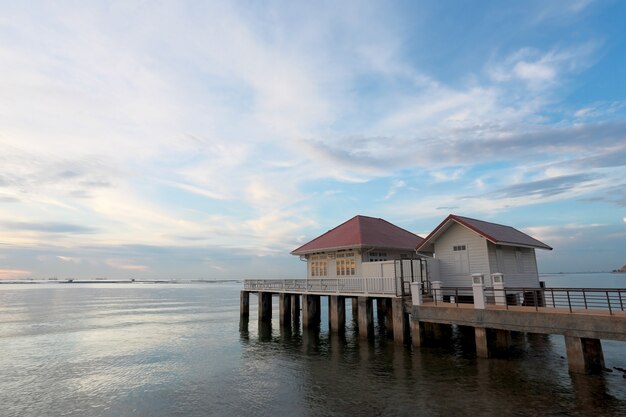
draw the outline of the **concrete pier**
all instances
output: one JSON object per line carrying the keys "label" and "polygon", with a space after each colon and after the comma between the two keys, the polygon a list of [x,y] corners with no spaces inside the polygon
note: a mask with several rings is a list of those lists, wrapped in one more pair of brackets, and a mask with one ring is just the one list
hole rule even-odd
{"label": "concrete pier", "polygon": [[321,303],[319,295],[303,294],[302,297],[302,318],[303,328],[311,328],[319,326],[320,320],[320,315]]}
{"label": "concrete pier", "polygon": [[490,356],[489,343],[488,338],[487,329],[483,327],[475,327],[474,329],[476,349],[476,353],[477,357],[482,358],[489,358]]}
{"label": "concrete pier", "polygon": [[279,303],[279,321],[281,327],[287,326],[291,326],[291,297],[289,294],[281,293],[278,295]]}
{"label": "concrete pier", "polygon": [[339,333],[345,329],[345,297],[339,296],[329,296],[329,320],[330,328],[331,332]]}
{"label": "concrete pier", "polygon": [[567,354],[569,371],[573,373],[582,373],[589,374],[600,373],[605,368],[605,364],[603,354],[601,343],[599,339],[584,338],[571,336],[565,336],[565,342]]}
{"label": "concrete pier", "polygon": [[369,338],[373,337],[374,331],[372,299],[365,297],[358,297],[358,308],[359,312],[358,317],[359,333],[360,337],[365,338]]}
{"label": "concrete pier", "polygon": [[259,321],[263,322],[267,322],[271,321],[272,317],[272,293],[266,292],[258,292],[258,299],[259,307],[258,311],[259,317]]}
{"label": "concrete pier", "polygon": [[240,318],[245,319],[249,318],[249,304],[250,294],[249,292],[244,290],[245,291],[241,291],[240,296]]}
{"label": "concrete pier", "polygon": [[408,341],[409,331],[408,315],[405,311],[404,306],[404,302],[403,298],[393,298],[392,301],[393,331],[394,342],[403,344]]}
{"label": "concrete pier", "polygon": [[291,310],[292,322],[294,326],[295,327],[299,326],[300,320],[300,295],[296,294],[292,294],[290,295],[291,299]]}
{"label": "concrete pier", "polygon": [[388,298],[386,299],[385,300],[385,325],[387,332],[387,333],[391,338],[393,335],[393,322],[394,324],[393,315],[393,304],[392,299]]}

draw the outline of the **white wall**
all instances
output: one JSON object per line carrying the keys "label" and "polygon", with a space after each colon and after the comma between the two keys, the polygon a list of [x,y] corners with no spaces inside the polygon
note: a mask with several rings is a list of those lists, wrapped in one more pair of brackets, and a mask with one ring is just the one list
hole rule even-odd
{"label": "white wall", "polygon": [[[480,273],[485,275],[485,286],[491,286],[489,257],[486,239],[477,233],[461,225],[454,223],[436,240],[434,245],[436,258],[439,262],[439,270],[440,280],[443,286],[460,287],[469,287],[472,285],[471,278],[471,274],[476,273]],[[454,246],[463,246],[467,247],[465,251],[453,251]]]}
{"label": "white wall", "polygon": [[535,249],[506,246],[497,246],[489,242],[489,248],[490,264],[492,273],[499,272],[504,274],[505,287],[528,287],[535,288],[539,287],[539,283],[538,272],[535,253]]}

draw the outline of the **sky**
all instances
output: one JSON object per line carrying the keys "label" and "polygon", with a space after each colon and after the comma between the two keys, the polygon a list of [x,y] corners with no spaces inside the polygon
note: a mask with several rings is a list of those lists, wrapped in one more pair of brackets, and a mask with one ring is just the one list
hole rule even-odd
{"label": "sky", "polygon": [[315,1],[189,1],[23,2],[6,0],[0,7],[0,278],[158,278],[195,279],[292,278],[305,276],[305,265],[289,251],[358,214],[382,218],[424,237],[450,213],[514,226],[555,248],[537,253],[540,272],[612,271],[626,262],[626,1]]}

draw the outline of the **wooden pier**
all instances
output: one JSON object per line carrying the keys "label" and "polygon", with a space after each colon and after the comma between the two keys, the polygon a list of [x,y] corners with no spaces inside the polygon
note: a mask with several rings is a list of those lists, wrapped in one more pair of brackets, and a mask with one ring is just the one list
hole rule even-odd
{"label": "wooden pier", "polygon": [[318,328],[321,318],[321,297],[328,297],[329,330],[332,334],[344,331],[346,320],[346,301],[351,300],[352,314],[358,325],[359,337],[366,339],[374,338],[373,308],[396,343],[410,345],[416,348],[449,334],[452,325],[473,328],[477,357],[489,358],[499,351],[506,351],[511,345],[511,332],[519,332],[564,335],[569,368],[572,373],[599,373],[605,368],[600,339],[626,341],[626,289],[613,289],[485,288],[479,283],[467,288],[442,288],[435,283],[426,292],[420,283],[411,283],[411,295],[403,294],[405,286],[387,278],[340,278],[336,279],[279,280],[246,280],[241,295],[241,318],[246,321],[250,315],[250,293],[256,293],[258,301],[258,318],[260,323],[272,321],[272,302],[274,295],[278,300],[279,322],[281,327],[302,324],[302,328]]}

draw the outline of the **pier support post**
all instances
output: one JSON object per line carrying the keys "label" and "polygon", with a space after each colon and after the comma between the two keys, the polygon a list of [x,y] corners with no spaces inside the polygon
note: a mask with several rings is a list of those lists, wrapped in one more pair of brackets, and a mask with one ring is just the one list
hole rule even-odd
{"label": "pier support post", "polygon": [[373,336],[373,312],[371,299],[367,297],[358,297],[358,308],[359,312],[358,316],[359,332],[360,337],[365,338],[369,338]]}
{"label": "pier support post", "polygon": [[283,293],[279,293],[279,318],[280,326],[290,326],[291,324],[290,318],[291,314],[291,295]]}
{"label": "pier support post", "polygon": [[258,292],[259,312],[258,310],[259,316],[259,321],[263,322],[267,322],[271,321],[272,317],[272,293],[266,292]]}
{"label": "pier support post", "polygon": [[411,335],[412,345],[415,347],[419,347],[423,345],[424,341],[424,327],[422,323],[417,320],[411,320]]}
{"label": "pier support post", "polygon": [[249,300],[250,296],[248,291],[243,290],[240,294],[240,318],[245,319],[249,318]]}
{"label": "pier support post", "polygon": [[477,357],[482,358],[489,358],[489,346],[487,332],[486,328],[479,327],[475,327],[474,329],[476,352]]}
{"label": "pier support post", "polygon": [[319,325],[320,311],[320,295],[302,294],[302,314],[303,328],[311,328]]}
{"label": "pier support post", "polygon": [[511,331],[507,330],[499,329],[490,329],[487,331],[492,333],[491,343],[492,342],[493,349],[499,352],[506,351],[510,348],[512,344],[512,340]]}
{"label": "pier support post", "polygon": [[357,297],[353,297],[352,299],[351,297],[352,303],[352,316],[353,320],[358,320],[358,311],[359,313],[358,304],[358,299]]}
{"label": "pier support post", "polygon": [[292,294],[290,295],[291,299],[291,310],[292,322],[294,326],[298,326],[300,324],[298,324],[300,320],[300,295],[296,294]]}
{"label": "pier support post", "polygon": [[337,296],[331,295],[329,298],[329,308],[330,328],[331,332],[339,332],[345,329],[345,298],[341,296]]}
{"label": "pier support post", "polygon": [[386,307],[385,299],[381,298],[377,298],[376,301],[376,305],[377,319],[378,323],[384,323],[385,313],[385,305]]}
{"label": "pier support post", "polygon": [[565,336],[565,343],[566,347],[569,371],[573,373],[581,373],[588,374],[599,373],[604,369],[605,365],[601,343],[599,339],[583,338],[571,336]]}
{"label": "pier support post", "polygon": [[404,310],[404,302],[403,298],[392,298],[393,322],[393,330],[394,342],[399,344],[403,344],[407,342],[408,337],[408,324],[407,315]]}

